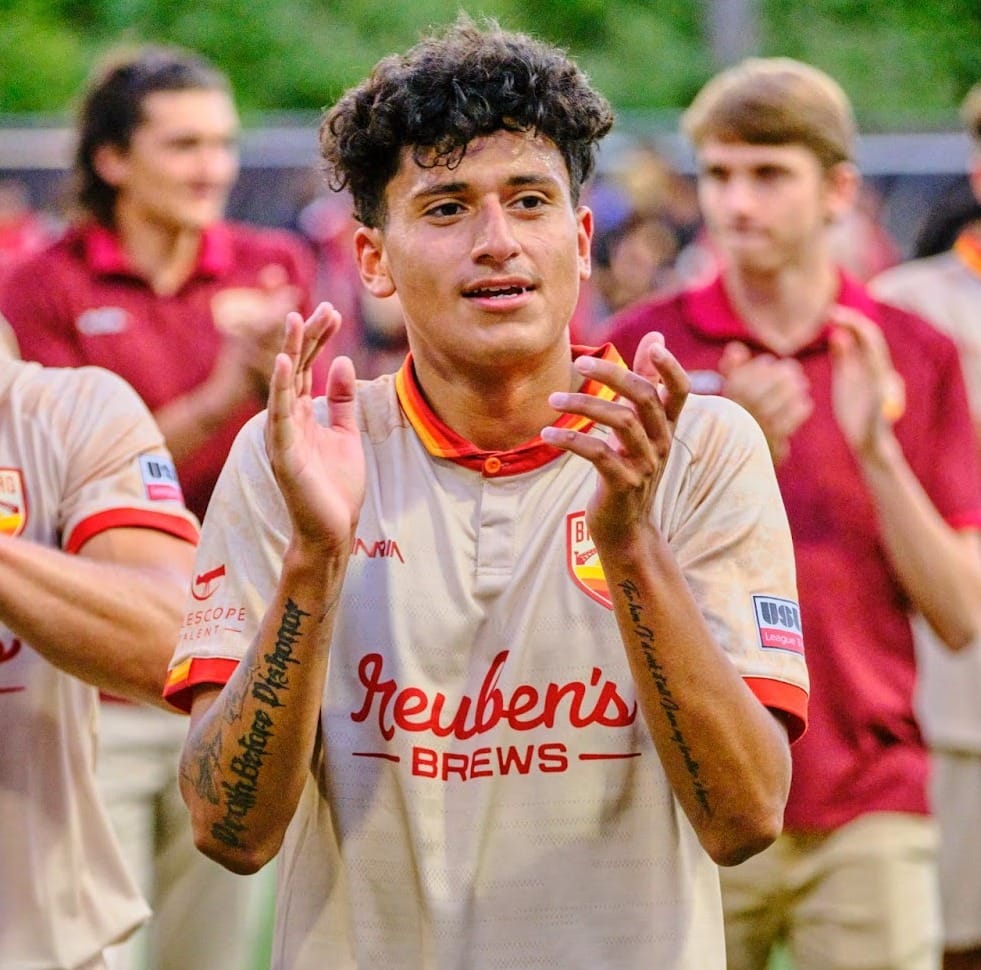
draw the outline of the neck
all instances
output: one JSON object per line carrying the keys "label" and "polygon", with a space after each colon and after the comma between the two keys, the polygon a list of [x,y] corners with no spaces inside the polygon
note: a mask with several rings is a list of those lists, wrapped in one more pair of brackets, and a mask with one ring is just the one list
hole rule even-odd
{"label": "neck", "polygon": [[735,311],[750,331],[769,347],[778,353],[789,354],[810,342],[820,331],[838,292],[839,274],[829,257],[818,265],[809,267],[786,267],[774,272],[756,272],[730,265],[724,272],[723,277],[727,295]]}
{"label": "neck", "polygon": [[560,415],[548,405],[547,397],[551,392],[575,390],[582,384],[582,378],[572,366],[571,349],[565,344],[563,356],[556,354],[543,366],[531,371],[525,368],[511,375],[504,369],[462,376],[459,371],[446,370],[422,358],[414,357],[416,377],[431,408],[446,425],[484,451],[509,451],[536,437],[544,427],[554,422]]}
{"label": "neck", "polygon": [[121,206],[116,211],[115,225],[123,248],[134,267],[158,295],[169,295],[175,293],[190,278],[197,260],[203,231],[195,228],[173,228],[149,221]]}

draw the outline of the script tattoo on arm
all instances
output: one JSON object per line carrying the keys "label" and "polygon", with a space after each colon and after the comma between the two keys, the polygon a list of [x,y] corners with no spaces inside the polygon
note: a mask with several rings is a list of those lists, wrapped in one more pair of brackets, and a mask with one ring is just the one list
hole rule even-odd
{"label": "script tattoo on arm", "polygon": [[679,721],[680,706],[672,694],[665,670],[658,656],[658,648],[653,630],[645,623],[640,591],[632,580],[627,579],[618,585],[624,598],[633,624],[633,631],[659,698],[659,703],[671,729],[670,739],[679,751],[692,782],[695,798],[709,817],[713,814],[709,799],[709,792],[700,777],[700,768],[682,731]]}
{"label": "script tattoo on arm", "polygon": [[301,621],[310,614],[300,609],[291,599],[287,599],[273,649],[262,656],[260,665],[238,694],[230,698],[226,711],[229,722],[234,723],[242,713],[246,697],[250,695],[257,703],[249,729],[235,741],[235,751],[228,762],[228,770],[234,780],[221,780],[215,789],[214,770],[221,756],[220,735],[216,736],[215,743],[204,750],[198,767],[202,778],[206,778],[216,796],[212,801],[216,805],[223,799],[225,816],[212,827],[212,836],[233,848],[244,847],[242,836],[246,828],[246,818],[256,803],[261,774],[269,741],[275,735],[276,709],[285,706],[284,694],[288,693],[291,668],[300,662],[294,655],[294,647],[301,634]]}

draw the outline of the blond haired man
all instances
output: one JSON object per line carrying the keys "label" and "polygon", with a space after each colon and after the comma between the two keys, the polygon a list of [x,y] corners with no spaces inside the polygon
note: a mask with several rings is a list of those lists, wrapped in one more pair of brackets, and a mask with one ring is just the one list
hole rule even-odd
{"label": "blond haired man", "polygon": [[847,97],[831,78],[807,64],[778,58],[748,60],[708,82],[683,119],[697,154],[700,203],[709,233],[722,258],[720,275],[709,284],[637,306],[614,321],[613,340],[627,354],[648,330],[660,330],[698,389],[719,393],[742,404],[756,417],[770,444],[794,539],[813,697],[811,729],[793,748],[793,780],[780,839],[750,862],[722,873],[729,970],[763,970],[775,940],[785,937],[798,970],[935,970],[941,958],[934,830],[926,798],[928,756],[913,711],[915,660],[907,611],[918,609],[951,649],[967,645],[977,633],[981,583],[977,530],[981,522],[981,497],[972,429],[956,349],[948,339],[914,315],[879,303],[836,266],[827,230],[854,202],[860,179],[852,161],[855,127]]}
{"label": "blond haired man", "polygon": [[[981,727],[981,647],[976,643],[969,649],[953,656],[942,648],[926,624],[918,619],[915,629],[922,671],[918,709],[932,754],[931,794],[941,833],[940,872],[945,939],[944,970],[981,970]],[[965,224],[951,250],[929,258],[912,261],[884,273],[873,281],[870,288],[880,297],[921,314],[954,340],[959,349],[976,431],[981,431],[981,221]],[[975,145],[968,168],[974,196],[981,202],[981,83],[971,90],[962,105],[962,117]]]}

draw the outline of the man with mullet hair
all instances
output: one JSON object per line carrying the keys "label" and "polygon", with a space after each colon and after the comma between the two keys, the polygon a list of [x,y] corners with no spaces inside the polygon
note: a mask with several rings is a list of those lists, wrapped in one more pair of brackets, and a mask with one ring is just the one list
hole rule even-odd
{"label": "man with mullet hair", "polygon": [[[0,313],[9,320],[23,358],[58,367],[103,366],[127,380],[151,410],[172,455],[188,507],[201,518],[236,432],[262,407],[286,312],[310,308],[313,262],[302,241],[285,231],[254,227],[223,218],[238,171],[238,118],[227,77],[200,56],[181,49],[151,45],[115,50],[96,66],[80,100],[74,174],[77,220],[58,242],[20,263],[0,284]],[[253,914],[264,887],[254,880],[234,879],[196,853],[177,786],[177,762],[187,724],[165,712],[107,697],[103,705],[99,778],[126,856],[154,910],[153,922],[114,954],[115,970],[181,970],[192,965],[214,970],[242,970],[259,941]]]}
{"label": "man with mullet hair", "polygon": [[[197,569],[227,571],[215,603],[242,610],[242,622],[210,629],[184,623],[166,694],[193,719],[182,759],[182,787],[201,850],[237,872],[253,872],[279,853],[274,965],[281,970],[392,968],[630,968],[721,970],[725,963],[717,865],[739,863],[778,835],[789,778],[789,744],[805,726],[807,686],[789,535],[763,436],[751,418],[725,401],[689,400],[685,375],[656,334],[643,343],[630,370],[611,347],[572,347],[568,327],[589,262],[592,215],[578,200],[613,113],[566,54],[526,36],[462,21],[387,59],[329,110],[320,132],[332,186],[350,188],[359,222],[354,241],[362,279],[375,297],[399,294],[411,351],[397,374],[359,383],[348,358],[334,359],[324,400],[311,397],[311,366],[341,324],[335,309],[324,303],[306,320],[292,314],[272,378],[267,414],[249,424],[236,441],[205,521]],[[401,556],[368,555],[391,540]]]}

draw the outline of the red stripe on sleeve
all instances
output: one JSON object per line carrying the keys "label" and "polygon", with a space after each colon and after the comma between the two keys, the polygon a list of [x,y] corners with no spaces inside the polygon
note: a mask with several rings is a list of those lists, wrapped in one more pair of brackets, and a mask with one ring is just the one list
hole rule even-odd
{"label": "red stripe on sleeve", "polygon": [[195,658],[188,664],[183,664],[171,671],[163,692],[164,698],[177,709],[185,713],[189,713],[193,697],[193,688],[201,685],[222,686],[230,679],[240,661],[227,658]]}
{"label": "red stripe on sleeve", "polygon": [[137,508],[119,508],[98,513],[80,522],[69,536],[65,544],[66,552],[77,553],[87,541],[96,535],[111,528],[148,528],[167,533],[196,545],[198,541],[198,529],[185,518],[167,513]]}
{"label": "red stripe on sleeve", "polygon": [[777,710],[786,715],[789,738],[792,743],[802,737],[807,725],[808,693],[798,686],[781,681],[757,677],[745,677],[745,682],[760,702],[768,708]]}

